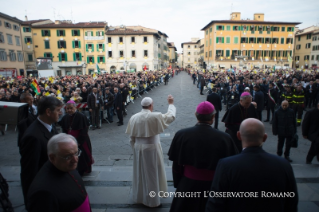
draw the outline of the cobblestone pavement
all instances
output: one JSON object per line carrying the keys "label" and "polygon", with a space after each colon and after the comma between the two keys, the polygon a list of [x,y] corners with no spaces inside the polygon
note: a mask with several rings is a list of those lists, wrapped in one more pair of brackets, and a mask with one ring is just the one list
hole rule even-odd
{"label": "cobblestone pavement", "polygon": [[[137,99],[134,104],[130,103],[127,108],[128,109],[127,116],[124,117],[124,125],[118,127],[116,123],[117,119],[115,116],[113,124],[102,124],[102,129],[89,132],[92,143],[94,157],[96,166],[128,166],[132,165],[132,151],[129,142],[129,138],[125,133],[126,125],[130,117],[141,110],[140,100],[144,97],[148,96],[154,99],[154,110],[165,113],[168,107],[167,96],[171,93],[174,97],[174,103],[177,109],[176,120],[170,126],[161,136],[161,140],[166,164],[170,165],[166,155],[175,132],[183,128],[192,126],[197,122],[194,114],[196,107],[200,102],[206,100],[206,95],[199,95],[199,91],[193,83],[190,76],[183,72],[171,79],[167,86],[163,84]],[[9,126],[5,136],[0,136],[0,166],[18,166],[20,157],[17,146],[17,134],[14,130],[14,126]],[[291,148],[291,157],[294,163],[301,164],[305,164],[305,158],[310,146],[310,142],[299,136],[299,148]],[[264,145],[264,149],[271,153],[276,154],[277,138],[271,134],[271,124],[265,123],[266,130],[268,138]],[[224,123],[219,123],[219,130],[225,131]],[[226,110],[222,110],[219,119],[220,121]],[[301,129],[299,126],[297,134],[301,135]],[[266,111],[263,111],[263,117],[266,117]],[[313,164],[319,164],[314,160]]]}
{"label": "cobblestone pavement", "polygon": [[[140,102],[141,98],[128,106],[128,114],[124,119],[124,126],[117,126],[115,117],[113,124],[103,124],[101,129],[90,131],[89,133],[92,143],[95,162],[92,173],[83,178],[89,195],[93,212],[139,212],[143,211],[168,212],[173,198],[161,198],[162,208],[158,208],[150,209],[143,206],[134,204],[131,199],[132,171],[133,160],[131,147],[129,143],[129,139],[125,132],[127,122],[131,116],[141,110]],[[185,73],[182,73],[169,80],[168,85],[161,85],[141,97],[150,96],[154,101],[154,110],[164,113],[168,110],[167,96],[171,93],[174,97],[174,103],[177,109],[176,119],[165,132],[161,134],[161,142],[163,150],[166,167],[165,168],[168,184],[168,191],[173,193],[174,189],[172,180],[171,163],[167,158],[167,154],[170,144],[175,132],[183,128],[195,125],[196,121],[194,114],[197,104],[207,99],[205,95],[199,95],[199,90],[192,83],[190,76]],[[312,165],[305,165],[305,158],[311,143],[300,136],[299,147],[291,150],[292,165],[296,178],[299,196],[299,200],[298,211],[313,212],[319,211],[319,163],[314,160]],[[20,182],[20,157],[17,146],[17,134],[14,130],[14,126],[9,126],[5,136],[0,136],[0,171],[9,182],[10,191],[10,198],[14,206],[16,212],[25,212]],[[271,134],[271,125],[267,122],[265,125],[268,138],[264,145],[264,149],[269,153],[276,154],[277,138]],[[219,123],[219,130],[225,131],[224,123]],[[220,121],[225,112],[224,109],[220,114]],[[264,111],[262,116],[266,117],[266,111]],[[301,135],[300,126],[297,133]]]}

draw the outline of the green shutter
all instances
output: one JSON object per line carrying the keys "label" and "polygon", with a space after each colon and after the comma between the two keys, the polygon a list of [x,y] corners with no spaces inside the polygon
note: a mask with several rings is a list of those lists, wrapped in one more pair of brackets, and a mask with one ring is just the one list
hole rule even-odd
{"label": "green shutter", "polygon": [[88,32],[85,32],[85,36],[87,36]]}
{"label": "green shutter", "polygon": [[292,32],[294,32],[294,27],[292,27]]}
{"label": "green shutter", "polygon": [[69,61],[67,59],[67,53],[65,53],[65,61]]}
{"label": "green shutter", "polygon": [[92,43],[92,52],[94,52],[94,45]]}
{"label": "green shutter", "polygon": [[230,50],[226,50],[226,57],[229,57],[230,55]]}
{"label": "green shutter", "polygon": [[103,46],[103,53],[105,50],[105,44],[101,45]]}
{"label": "green shutter", "polygon": [[262,43],[265,43],[265,38],[262,38]]}
{"label": "green shutter", "polygon": [[[41,30],[41,34],[43,38],[44,35],[44,30]],[[25,27],[24,30],[25,32]]]}
{"label": "green shutter", "polygon": [[103,56],[103,63],[105,63],[105,56]]}
{"label": "green shutter", "polygon": [[284,38],[281,38],[281,44],[284,44]]}
{"label": "green shutter", "polygon": [[[24,29],[27,27],[23,27],[23,32],[27,31]],[[42,34],[42,36],[43,36],[43,35]]]}
{"label": "green shutter", "polygon": [[224,24],[222,27],[222,30],[224,30]]}
{"label": "green shutter", "polygon": [[78,48],[81,48],[81,41],[78,41]]}
{"label": "green shutter", "polygon": [[87,56],[87,64],[89,64],[90,63],[89,58],[89,56]]}
{"label": "green shutter", "polygon": [[99,51],[99,44],[96,44],[96,50]]}
{"label": "green shutter", "polygon": [[50,30],[48,30],[48,37],[50,37],[51,33],[50,35]]}
{"label": "green shutter", "polygon": [[224,37],[222,37],[222,43],[224,43]]}
{"label": "green shutter", "polygon": [[60,31],[56,30],[57,36],[59,36],[59,32]]}
{"label": "green shutter", "polygon": [[98,55],[97,60],[97,62],[100,63],[100,57]]}
{"label": "green shutter", "polygon": [[58,53],[58,57],[60,62],[62,61],[61,54],[62,53]]}
{"label": "green shutter", "polygon": [[102,31],[102,36],[104,36],[104,31]]}
{"label": "green shutter", "polygon": [[286,31],[285,30],[285,27],[282,27],[282,32]]}
{"label": "green shutter", "polygon": [[86,44],[86,52],[88,52],[88,44]]}
{"label": "green shutter", "polygon": [[64,29],[63,32],[63,36],[67,35],[66,34]]}
{"label": "green shutter", "polygon": [[216,38],[216,43],[218,43],[218,39],[219,40],[217,36]]}
{"label": "green shutter", "polygon": [[[91,36],[93,36],[93,31],[91,31]],[[93,57],[93,59],[94,59],[94,58]]]}
{"label": "green shutter", "polygon": [[72,30],[72,36],[74,36],[74,30]]}
{"label": "green shutter", "polygon": [[[76,53],[73,53],[73,61],[76,61]],[[73,31],[72,30],[72,32],[73,32]]]}
{"label": "green shutter", "polygon": [[80,30],[77,30],[78,34],[79,37],[80,35]]}
{"label": "green shutter", "polygon": [[80,52],[79,55],[80,60],[78,61],[82,61],[82,54]]}
{"label": "green shutter", "polygon": [[98,36],[98,31],[96,31],[96,36]]}
{"label": "green shutter", "polygon": [[218,25],[216,25],[216,30],[218,30]]}
{"label": "green shutter", "polygon": [[75,46],[75,41],[72,41],[72,47],[74,50]]}
{"label": "green shutter", "polygon": [[266,27],[264,25],[262,28],[262,31],[265,31]]}
{"label": "green shutter", "polygon": [[271,27],[271,31],[274,31],[274,27],[272,25]]}
{"label": "green shutter", "polygon": [[94,63],[94,56],[92,56],[92,63]]}
{"label": "green shutter", "polygon": [[61,48],[60,43],[58,40],[57,43],[58,48]]}

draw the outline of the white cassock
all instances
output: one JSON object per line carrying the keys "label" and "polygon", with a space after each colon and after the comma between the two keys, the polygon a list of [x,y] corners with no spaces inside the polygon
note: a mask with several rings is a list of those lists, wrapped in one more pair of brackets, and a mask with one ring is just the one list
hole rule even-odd
{"label": "white cassock", "polygon": [[[160,141],[159,134],[163,132],[175,119],[176,113],[176,107],[170,103],[167,113],[163,114],[159,112],[152,112],[147,109],[142,109],[142,111],[132,116],[129,121],[127,126],[126,133],[130,135],[130,142],[133,149],[134,160],[133,163],[133,183],[132,189],[133,201],[136,203],[141,203],[152,208],[160,205],[160,198],[157,196],[159,191],[167,192],[167,183],[164,165],[163,153]],[[152,198],[149,194],[152,191],[156,192],[156,196]]]}

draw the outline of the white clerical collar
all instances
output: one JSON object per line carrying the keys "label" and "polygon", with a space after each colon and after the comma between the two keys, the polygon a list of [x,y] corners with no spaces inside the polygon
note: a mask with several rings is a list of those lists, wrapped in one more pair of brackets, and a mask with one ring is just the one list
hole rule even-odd
{"label": "white clerical collar", "polygon": [[44,128],[47,128],[50,133],[52,129],[52,125],[50,125],[44,122],[38,117],[37,119],[46,127]]}

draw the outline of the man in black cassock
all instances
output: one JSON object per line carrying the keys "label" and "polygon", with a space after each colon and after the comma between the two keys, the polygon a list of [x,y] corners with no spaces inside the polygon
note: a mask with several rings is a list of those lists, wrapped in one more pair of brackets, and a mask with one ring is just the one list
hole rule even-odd
{"label": "man in black cassock", "polygon": [[[204,192],[209,190],[213,179],[217,163],[222,158],[234,155],[238,153],[237,148],[230,136],[223,132],[217,130],[211,127],[214,120],[215,112],[214,106],[210,102],[206,101],[199,104],[195,112],[198,122],[195,126],[178,131],[175,135],[168,152],[169,160],[173,161],[172,173],[173,172],[174,187],[177,188],[175,194],[182,194],[174,196],[170,211],[181,212],[179,211],[199,212],[204,211],[208,197]],[[198,192],[196,196],[184,196],[185,192]]]}
{"label": "man in black cassock", "polygon": [[28,199],[27,210],[31,212],[60,212],[64,211],[91,212],[89,199],[82,179],[76,169],[81,152],[78,148],[76,139],[70,135],[62,133],[54,136],[48,141],[48,153],[49,161],[46,162],[36,176],[29,189],[27,199]]}
{"label": "man in black cassock", "polygon": [[232,106],[225,114],[222,120],[225,124],[226,129],[226,133],[227,133],[231,136],[235,143],[240,153],[242,150],[242,145],[240,140],[238,140],[237,136],[237,132],[239,129],[240,125],[242,121],[248,118],[256,118],[257,120],[257,112],[255,107],[252,103],[251,105],[252,100],[252,96],[247,92],[243,92],[245,93],[242,93],[240,98],[240,102]]}

